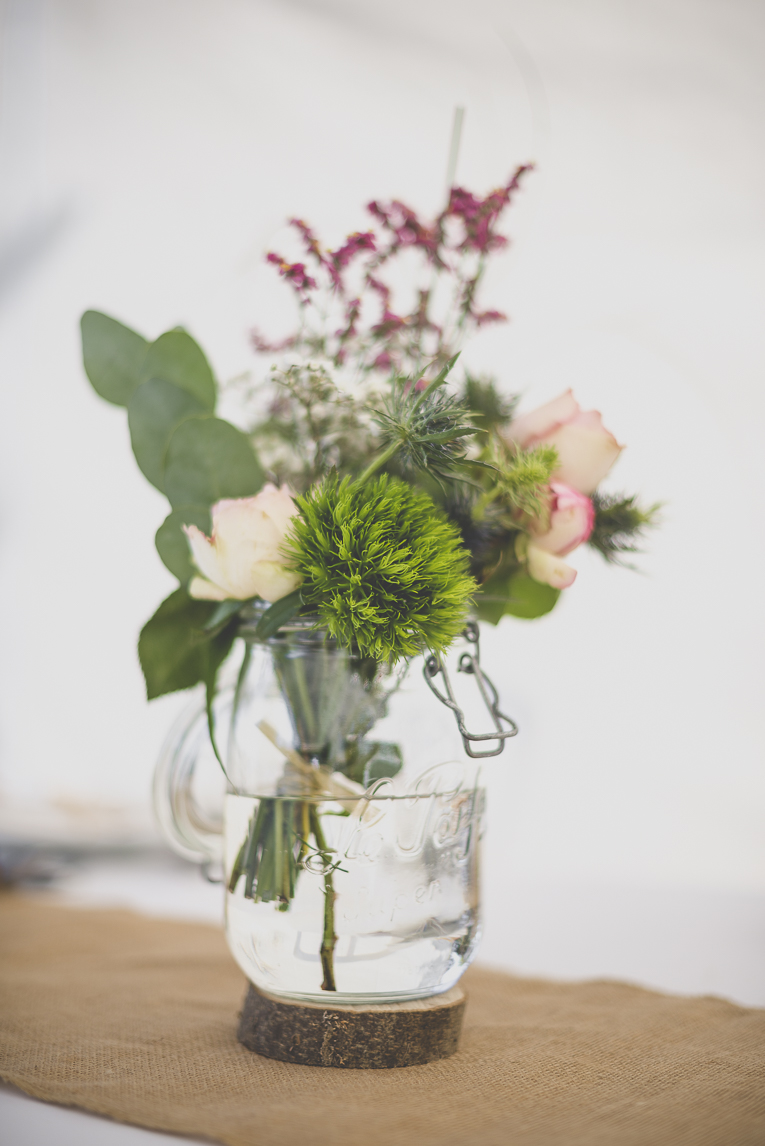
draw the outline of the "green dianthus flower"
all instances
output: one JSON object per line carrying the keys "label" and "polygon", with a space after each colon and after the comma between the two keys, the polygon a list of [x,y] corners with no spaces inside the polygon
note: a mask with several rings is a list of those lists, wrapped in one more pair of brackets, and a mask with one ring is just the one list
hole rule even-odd
{"label": "green dianthus flower", "polygon": [[469,555],[461,548],[459,532],[440,511],[428,495],[385,474],[365,484],[331,477],[296,499],[300,512],[294,519],[288,546],[292,566],[303,578],[301,592],[304,605],[315,610],[332,636],[347,646],[355,645],[362,656],[392,661],[421,652],[425,648],[442,652],[462,630],[476,583],[468,573]]}

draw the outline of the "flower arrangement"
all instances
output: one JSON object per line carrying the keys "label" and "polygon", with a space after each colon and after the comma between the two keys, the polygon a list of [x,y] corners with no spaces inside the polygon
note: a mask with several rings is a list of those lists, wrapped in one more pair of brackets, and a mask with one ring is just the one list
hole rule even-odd
{"label": "flower arrangement", "polygon": [[369,203],[372,227],[351,234],[335,249],[323,246],[305,221],[291,220],[303,254],[293,261],[273,251],[265,256],[295,293],[300,321],[295,331],[276,343],[252,333],[257,354],[279,355],[265,380],[244,389],[247,424],[238,428],[214,414],[220,387],[201,348],[184,329],[173,329],[151,343],[108,316],[90,310],[81,319],[86,375],[102,398],[127,408],[133,451],[144,476],[168,497],[171,509],[156,535],[157,551],[180,584],[142,630],[138,648],[149,698],[204,682],[212,694],[218,668],[232,646],[242,606],[257,599],[270,603],[259,624],[265,637],[296,612],[314,613],[330,633],[365,656],[394,661],[425,648],[445,650],[471,612],[495,625],[505,614],[532,619],[550,611],[577,575],[564,558],[587,542],[613,563],[634,552],[657,507],[641,508],[633,496],[602,495],[597,489],[623,449],[595,411],[582,411],[571,390],[536,410],[517,415],[517,397],[503,394],[495,380],[454,369],[466,334],[506,318],[500,311],[480,307],[480,288],[489,258],[508,244],[499,223],[529,168],[521,166],[506,184],[483,198],[453,186],[445,209],[430,222],[399,201]]}
{"label": "flower arrangement", "polygon": [[[538,409],[518,414],[518,397],[505,395],[495,380],[457,367],[461,346],[469,333],[506,319],[500,311],[481,308],[481,285],[489,258],[508,244],[499,223],[529,168],[520,167],[506,184],[483,198],[453,186],[444,211],[428,222],[400,201],[369,203],[370,229],[352,233],[335,249],[323,246],[305,221],[291,220],[299,250],[293,259],[272,251],[265,257],[295,294],[298,328],[277,342],[253,331],[253,348],[273,362],[265,379],[240,385],[241,426],[216,415],[220,387],[202,350],[184,329],[169,330],[151,343],[112,318],[90,310],[81,318],[85,371],[98,395],[126,409],[133,451],[144,476],[169,500],[170,510],[155,536],[158,555],[180,583],[141,630],[138,649],[149,699],[204,684],[211,741],[217,753],[212,712],[218,674],[243,624],[264,641],[301,615],[352,654],[364,678],[366,715],[339,737],[340,748],[311,756],[277,744],[286,760],[282,795],[260,798],[228,878],[232,895],[243,880],[244,898],[289,909],[300,870],[317,870],[323,878],[322,990],[335,990],[334,872],[337,868],[316,801],[330,797],[358,799],[373,780],[395,775],[403,763],[398,745],[364,739],[377,714],[373,683],[378,670],[426,652],[434,665],[473,616],[496,625],[505,614],[530,619],[549,613],[577,576],[565,558],[585,542],[616,564],[635,552],[658,507],[642,508],[634,496],[603,494],[598,488],[623,450],[596,411],[582,411],[570,389]],[[297,720],[312,718],[305,681],[284,664],[279,682]],[[247,644],[238,680],[245,677],[251,649]],[[276,744],[275,732],[262,722],[257,727]]]}

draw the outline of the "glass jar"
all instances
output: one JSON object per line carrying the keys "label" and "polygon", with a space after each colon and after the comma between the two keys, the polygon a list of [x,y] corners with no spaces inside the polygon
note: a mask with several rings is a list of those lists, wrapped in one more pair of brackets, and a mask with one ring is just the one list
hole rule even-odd
{"label": "glass jar", "polygon": [[[223,858],[227,939],[234,958],[254,985],[278,996],[315,1002],[372,1003],[422,998],[450,989],[472,960],[480,934],[479,854],[484,796],[480,773],[480,758],[499,753],[516,726],[498,711],[495,691],[480,670],[477,625],[470,626],[450,654],[460,672],[476,677],[475,697],[492,712],[493,731],[476,736],[468,731],[444,661],[429,654],[391,668],[352,654],[309,619],[298,619],[264,642],[256,638],[257,613],[240,627],[243,650],[239,672],[216,702],[216,725],[227,784],[222,830],[202,814],[193,792],[194,773],[207,730],[202,704],[172,733],[156,771],[155,800],[159,819],[174,846],[190,858]],[[456,720],[434,700],[433,693],[454,713]]]}

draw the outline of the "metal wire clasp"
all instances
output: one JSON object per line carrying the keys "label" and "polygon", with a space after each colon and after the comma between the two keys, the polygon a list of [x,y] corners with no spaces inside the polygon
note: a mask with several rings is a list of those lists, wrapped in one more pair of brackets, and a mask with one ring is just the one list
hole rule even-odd
{"label": "metal wire clasp", "polygon": [[[459,659],[457,671],[475,676],[481,696],[495,726],[495,731],[488,733],[471,733],[465,727],[464,714],[456,702],[446,667],[439,654],[432,653],[426,658],[423,674],[428,686],[440,702],[451,709],[454,713],[467,755],[472,758],[482,758],[495,756],[503,753],[505,740],[516,735],[519,729],[514,721],[499,710],[499,697],[495,686],[482,670],[480,664],[479,631],[477,622],[469,621],[463,632],[463,637],[474,646],[474,652],[463,652]],[[472,742],[493,740],[500,742],[495,749],[488,751],[474,751],[471,746]],[[434,678],[441,673],[447,695],[442,694],[434,683]],[[503,721],[510,727],[503,728]]]}

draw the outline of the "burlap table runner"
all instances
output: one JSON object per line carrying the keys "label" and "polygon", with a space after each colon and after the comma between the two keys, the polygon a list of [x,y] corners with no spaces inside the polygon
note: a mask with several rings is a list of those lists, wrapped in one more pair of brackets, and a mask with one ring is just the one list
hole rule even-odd
{"label": "burlap table runner", "polygon": [[460,1052],[453,1058],[425,1066],[389,1071],[337,1070],[296,1066],[259,1058],[237,1044],[234,1028],[246,985],[215,927],[146,919],[123,911],[80,911],[7,896],[0,897],[0,1076],[32,1095],[149,1127],[206,1137],[235,1146],[602,1146],[761,1146],[765,1141],[765,1011],[745,1009],[715,998],[680,999],[617,983],[560,984],[522,979],[476,967],[467,974],[469,1003]]}

